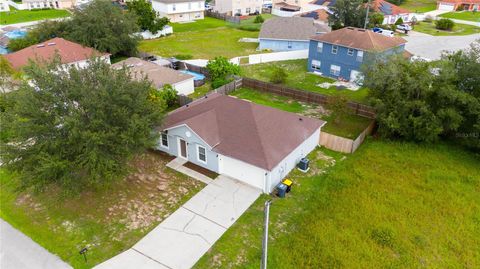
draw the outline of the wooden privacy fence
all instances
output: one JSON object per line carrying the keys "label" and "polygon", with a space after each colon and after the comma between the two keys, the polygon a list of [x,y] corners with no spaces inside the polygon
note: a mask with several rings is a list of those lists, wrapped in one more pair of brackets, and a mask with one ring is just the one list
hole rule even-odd
{"label": "wooden privacy fence", "polygon": [[205,12],[205,16],[212,17],[218,19],[219,19],[233,23],[238,24],[240,24],[240,17],[238,16],[232,16],[225,14],[227,13],[222,13],[211,11],[206,10]]}
{"label": "wooden privacy fence", "polygon": [[216,89],[211,92],[214,92],[219,93],[225,95],[227,95],[239,88],[242,87],[243,81],[242,83],[242,78],[238,77],[239,78],[236,78],[231,82]]}
{"label": "wooden privacy fence", "polygon": [[[300,101],[324,105],[328,104],[330,101],[330,97],[322,94],[313,92],[305,91],[287,87],[285,86],[262,81],[257,80],[249,78],[243,78],[243,86],[257,90],[271,93],[292,98],[293,99]],[[374,119],[376,114],[374,108],[355,102],[349,101],[347,105],[352,111],[356,115],[368,118]]]}
{"label": "wooden privacy fence", "polygon": [[338,136],[328,133],[324,131],[321,131],[319,144],[329,149],[340,152],[347,153],[352,153],[356,151],[361,144],[362,144],[366,137],[372,133],[375,125],[373,120],[363,132],[354,140]]}

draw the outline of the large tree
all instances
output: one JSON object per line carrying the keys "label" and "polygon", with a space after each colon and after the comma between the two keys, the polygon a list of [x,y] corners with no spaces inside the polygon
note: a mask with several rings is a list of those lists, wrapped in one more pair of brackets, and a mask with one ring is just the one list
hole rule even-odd
{"label": "large tree", "polygon": [[363,0],[337,0],[335,4],[331,9],[332,13],[328,18],[329,22],[333,29],[337,29],[350,26],[355,27],[363,28],[365,20],[366,14],[366,6]]}
{"label": "large tree", "polygon": [[71,18],[65,19],[61,21],[45,22],[39,24],[27,33],[26,37],[12,40],[10,41],[9,48],[15,51],[26,47],[35,44],[45,41],[54,37],[60,37],[94,48],[103,52],[108,52],[112,54],[118,54],[131,55],[135,54],[137,50],[138,38],[132,35],[140,30],[137,24],[137,16],[133,13],[124,13],[119,7],[112,5],[110,1],[102,0],[94,0],[84,7],[74,9]]}
{"label": "large tree", "polygon": [[23,84],[8,101],[11,105],[2,113],[2,128],[9,132],[8,141],[2,141],[1,159],[10,169],[19,172],[25,185],[39,187],[54,183],[65,186],[67,190],[77,190],[83,186],[95,186],[119,177],[124,170],[127,159],[133,154],[153,145],[157,138],[153,128],[160,124],[165,106],[163,100],[157,98],[150,82],[146,79],[139,81],[133,80],[126,69],[112,70],[108,64],[94,59],[90,66],[84,69],[70,68],[61,68],[57,59],[56,63],[41,66],[33,64],[25,69],[26,75],[32,80]]}
{"label": "large tree", "polygon": [[148,30],[154,34],[163,29],[165,25],[169,24],[169,20],[166,16],[161,18],[157,17],[156,13],[152,6],[151,2],[144,0],[135,0],[127,2],[127,5],[130,11],[135,13],[137,17],[137,23],[142,30]]}

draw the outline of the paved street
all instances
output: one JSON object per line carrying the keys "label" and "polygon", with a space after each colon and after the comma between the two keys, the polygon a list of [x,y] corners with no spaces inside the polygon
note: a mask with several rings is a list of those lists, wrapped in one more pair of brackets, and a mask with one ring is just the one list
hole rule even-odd
{"label": "paved street", "polygon": [[413,31],[411,31],[408,36],[404,37],[408,42],[406,45],[406,49],[415,55],[434,60],[439,59],[442,52],[446,50],[451,51],[456,51],[468,48],[471,43],[480,38],[480,34],[469,35],[465,36],[433,36]]}
{"label": "paved street", "polygon": [[73,267],[62,261],[59,257],[52,254],[6,222],[0,219],[0,269],[68,269]]}
{"label": "paved street", "polygon": [[181,269],[191,268],[213,245],[222,235],[244,212],[260,195],[262,191],[225,176],[221,175],[204,188],[130,249],[95,267],[97,269],[125,269],[129,268],[164,269],[168,268]]}

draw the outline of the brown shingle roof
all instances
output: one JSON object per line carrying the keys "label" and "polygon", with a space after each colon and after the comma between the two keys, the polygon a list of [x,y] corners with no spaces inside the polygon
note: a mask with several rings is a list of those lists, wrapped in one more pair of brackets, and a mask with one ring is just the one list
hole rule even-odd
{"label": "brown shingle roof", "polygon": [[272,39],[297,40],[309,40],[309,38],[319,32],[325,32],[329,31],[328,27],[319,25],[315,23],[313,18],[295,17],[278,17],[267,20],[263,23],[260,31],[259,38]]}
{"label": "brown shingle roof", "polygon": [[29,60],[42,60],[47,61],[52,60],[56,52],[61,57],[61,63],[66,64],[89,59],[93,56],[97,56],[110,55],[107,53],[102,53],[92,48],[82,46],[82,45],[60,38],[53,38],[42,43],[34,45],[28,47],[13,53],[5,55],[5,58],[11,63],[13,68],[19,69],[27,65]]}
{"label": "brown shingle roof", "polygon": [[376,0],[372,1],[371,5],[374,11],[383,13],[385,15],[392,15],[407,14],[411,13],[410,11],[406,9],[393,4],[388,2],[384,0]]}
{"label": "brown shingle roof", "polygon": [[309,118],[232,97],[215,93],[174,111],[167,116],[164,123],[163,129],[167,129],[185,124],[190,128],[212,147],[215,152],[234,158],[267,170],[271,170],[282,160],[309,137],[326,122]]}
{"label": "brown shingle roof", "polygon": [[373,31],[357,28],[350,27],[346,27],[341,29],[333,31],[329,33],[324,34],[312,37],[311,39],[314,40],[341,46],[367,51],[382,51],[399,46],[406,43],[407,41],[400,37],[388,37],[381,34],[375,33]]}
{"label": "brown shingle roof", "polygon": [[183,73],[173,69],[161,66],[151,62],[145,61],[135,57],[132,57],[125,60],[112,64],[112,68],[119,69],[125,66],[128,68],[134,78],[138,79],[142,79],[146,75],[156,88],[160,88],[167,84],[173,84],[187,80],[193,78],[193,76],[188,74]]}

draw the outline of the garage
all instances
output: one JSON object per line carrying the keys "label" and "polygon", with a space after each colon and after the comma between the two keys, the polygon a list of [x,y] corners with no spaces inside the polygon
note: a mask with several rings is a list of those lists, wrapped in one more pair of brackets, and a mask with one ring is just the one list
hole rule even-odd
{"label": "garage", "polygon": [[451,3],[439,3],[438,10],[449,11],[454,11],[454,9],[455,5]]}
{"label": "garage", "polygon": [[219,155],[219,173],[226,175],[241,181],[264,191],[265,191],[265,170],[246,163],[223,155]]}

